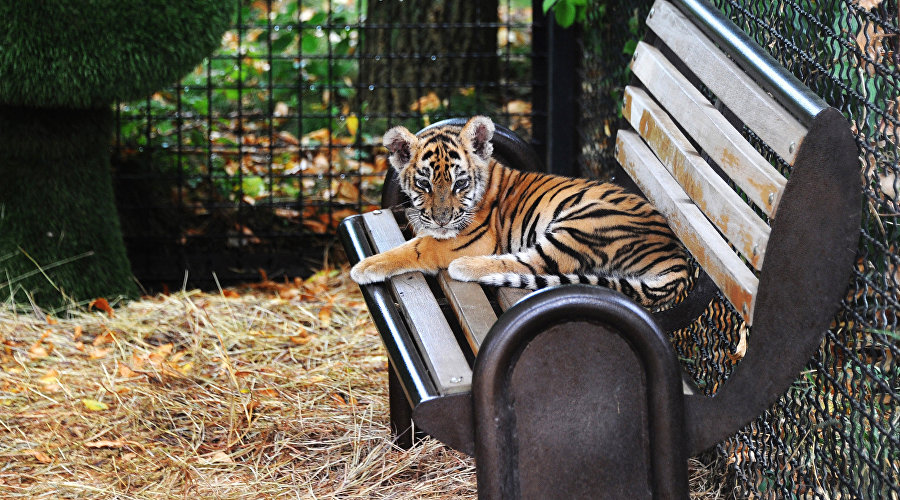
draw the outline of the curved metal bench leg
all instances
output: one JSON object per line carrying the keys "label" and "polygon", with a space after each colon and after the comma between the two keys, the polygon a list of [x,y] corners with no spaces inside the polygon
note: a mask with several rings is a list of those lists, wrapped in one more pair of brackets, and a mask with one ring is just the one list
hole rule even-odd
{"label": "curved metal bench leg", "polygon": [[501,499],[516,498],[687,498],[687,458],[682,437],[683,414],[680,371],[673,348],[648,313],[623,295],[605,289],[575,285],[545,290],[534,294],[507,311],[490,332],[476,360],[473,384],[479,498]]}

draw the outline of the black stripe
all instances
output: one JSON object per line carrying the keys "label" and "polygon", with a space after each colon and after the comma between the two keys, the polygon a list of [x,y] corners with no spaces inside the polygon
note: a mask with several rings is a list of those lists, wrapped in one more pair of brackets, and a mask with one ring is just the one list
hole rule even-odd
{"label": "black stripe", "polygon": [[589,264],[588,259],[585,258],[585,255],[565,245],[557,239],[553,233],[547,233],[544,235],[548,242],[561,252],[570,256],[584,268],[586,264]]}
{"label": "black stripe", "polygon": [[559,269],[557,263],[550,258],[543,250],[540,246],[535,246],[535,248],[538,253],[544,261],[544,267],[548,274],[559,274]]}
{"label": "black stripe", "polygon": [[474,235],[466,242],[461,245],[456,247],[451,250],[453,251],[458,251],[464,249],[468,247],[477,241],[480,240],[489,229],[489,227],[484,227],[480,232]]}
{"label": "black stripe", "polygon": [[535,275],[538,274],[536,269],[529,263],[517,255],[514,255],[514,259],[529,270],[531,274]]}
{"label": "black stripe", "polygon": [[553,220],[558,219],[561,212],[568,207],[577,205],[581,202],[584,196],[587,191],[588,190],[583,188],[568,196],[559,203],[553,215]]}
{"label": "black stripe", "polygon": [[619,287],[619,291],[628,296],[632,298],[639,299],[640,297],[635,289],[631,285],[628,281],[622,278],[615,279],[617,280]]}

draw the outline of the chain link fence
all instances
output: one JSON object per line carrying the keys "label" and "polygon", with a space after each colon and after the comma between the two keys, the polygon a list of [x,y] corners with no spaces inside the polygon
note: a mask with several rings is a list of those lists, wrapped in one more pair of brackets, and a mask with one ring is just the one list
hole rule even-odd
{"label": "chain link fence", "polygon": [[186,284],[205,288],[258,278],[260,268],[272,277],[305,275],[320,264],[324,247],[332,243],[336,224],[347,215],[377,206],[387,165],[380,146],[381,135],[392,125],[402,124],[414,131],[439,119],[483,113],[528,138],[532,136],[532,94],[546,85],[532,75],[533,52],[531,0],[452,1],[447,2],[360,0],[229,0],[239,2],[239,13],[216,53],[180,82],[141,101],[117,104],[117,130],[113,153],[117,201],[133,271],[145,287],[154,290]]}
{"label": "chain link fence", "polygon": [[[534,130],[550,128],[544,110],[531,108],[547,84],[532,66],[546,66],[546,54],[535,53],[532,37],[537,21],[531,2],[504,0],[489,2],[401,2],[346,0],[240,0],[241,11],[219,50],[183,81],[142,101],[117,105],[117,133],[113,150],[118,206],[134,272],[149,289],[180,284],[211,287],[215,274],[223,283],[256,278],[261,268],[273,276],[298,276],[315,266],[341,217],[377,206],[387,165],[379,147],[380,135],[394,123],[416,129],[443,118],[484,113],[530,139]],[[724,481],[737,498],[900,498],[900,382],[898,316],[900,297],[900,217],[897,145],[900,122],[900,36],[897,0],[712,0],[723,11],[793,73],[851,120],[860,148],[860,173],[866,186],[863,225],[853,282],[820,350],[790,391],[769,411],[705,458],[723,465]],[[609,177],[614,170],[613,141],[621,119],[618,104],[629,75],[627,67],[652,1],[591,2],[581,42],[581,96],[579,103],[580,172],[592,177]],[[691,327],[672,337],[677,351],[700,386],[711,395],[739,361],[748,332],[724,300],[719,300]],[[765,155],[766,146],[750,137]]]}
{"label": "chain link fence", "polygon": [[[714,4],[794,74],[850,120],[860,148],[859,166],[865,188],[862,229],[855,271],[846,296],[820,350],[785,396],[770,410],[703,459],[721,466],[726,489],[736,498],[900,499],[900,382],[898,316],[900,297],[900,206],[898,202],[898,127],[900,123],[900,37],[897,1],[878,0],[713,0]],[[615,169],[609,146],[621,120],[616,103],[628,76],[625,70],[635,36],[643,32],[633,19],[644,19],[651,2],[605,4],[596,2],[588,17],[592,25],[583,34],[581,153],[582,172],[608,178]],[[678,353],[697,383],[711,395],[742,357],[749,332],[725,300],[717,300],[697,323],[672,337]],[[785,174],[789,171],[759,140],[747,138]]]}

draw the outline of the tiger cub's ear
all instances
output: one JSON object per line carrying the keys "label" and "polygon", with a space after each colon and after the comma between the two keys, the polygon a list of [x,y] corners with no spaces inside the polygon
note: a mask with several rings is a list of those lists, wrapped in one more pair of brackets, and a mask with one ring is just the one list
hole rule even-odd
{"label": "tiger cub's ear", "polygon": [[390,154],[389,159],[390,163],[396,168],[398,172],[403,170],[410,163],[418,141],[417,137],[409,131],[404,126],[397,126],[387,131],[383,138],[383,144],[388,150]]}
{"label": "tiger cub's ear", "polygon": [[484,116],[475,116],[468,120],[461,132],[461,138],[463,146],[469,154],[486,162],[490,161],[493,149],[491,141],[495,128],[491,118]]}

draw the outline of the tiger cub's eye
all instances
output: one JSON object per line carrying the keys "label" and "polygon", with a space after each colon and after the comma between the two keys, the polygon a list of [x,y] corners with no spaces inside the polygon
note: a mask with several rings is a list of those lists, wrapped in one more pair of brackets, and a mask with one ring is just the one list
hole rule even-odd
{"label": "tiger cub's eye", "polygon": [[460,191],[467,188],[469,185],[469,179],[460,179],[455,182],[454,186],[454,190],[456,191]]}
{"label": "tiger cub's eye", "polygon": [[430,192],[430,183],[428,180],[419,178],[421,179],[416,179],[415,184],[416,187],[426,192]]}

